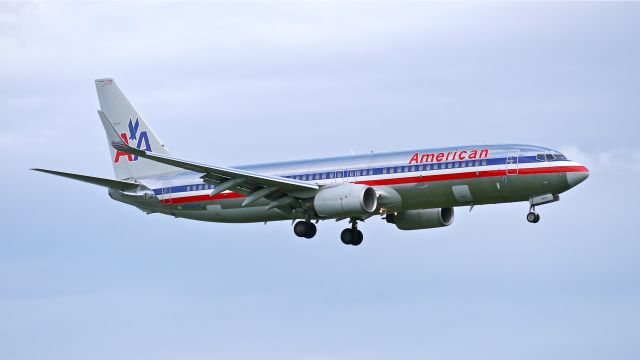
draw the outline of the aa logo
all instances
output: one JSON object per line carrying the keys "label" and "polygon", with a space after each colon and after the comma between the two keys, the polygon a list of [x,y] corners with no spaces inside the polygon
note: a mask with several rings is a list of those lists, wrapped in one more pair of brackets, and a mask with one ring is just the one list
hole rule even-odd
{"label": "aa logo", "polygon": [[[128,125],[128,134],[124,132],[120,134],[123,141],[128,145],[130,144],[129,141],[136,142],[135,148],[139,149],[143,149],[147,151],[152,151],[147,131],[145,130],[138,132],[140,123],[137,117],[134,123],[130,117]],[[115,156],[114,163],[119,163],[121,157],[126,157],[129,162],[136,161],[138,160],[138,156],[123,152],[118,150]]]}

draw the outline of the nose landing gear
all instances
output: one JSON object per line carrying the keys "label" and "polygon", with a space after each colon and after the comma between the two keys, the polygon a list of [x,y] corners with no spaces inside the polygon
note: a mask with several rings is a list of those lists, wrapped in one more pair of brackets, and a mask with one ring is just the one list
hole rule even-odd
{"label": "nose landing gear", "polygon": [[539,214],[535,212],[535,207],[533,206],[531,206],[530,211],[527,215],[526,217],[528,222],[533,223],[538,223],[540,220],[540,216]]}

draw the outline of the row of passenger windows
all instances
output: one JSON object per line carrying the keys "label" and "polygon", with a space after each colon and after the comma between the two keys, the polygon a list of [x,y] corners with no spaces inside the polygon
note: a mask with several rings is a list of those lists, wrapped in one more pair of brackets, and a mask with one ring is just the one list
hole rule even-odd
{"label": "row of passenger windows", "polygon": [[399,173],[416,172],[445,169],[462,168],[487,165],[487,160],[469,160],[471,161],[448,162],[449,163],[430,164],[407,166],[388,167],[382,168],[358,170],[350,170],[301,175],[285,176],[288,178],[305,181],[316,180],[321,180],[348,177],[370,176],[374,175]]}
{"label": "row of passenger windows", "polygon": [[187,186],[185,191],[195,191],[200,190],[213,189],[214,187],[213,185],[205,184],[202,184],[198,185]]}
{"label": "row of passenger windows", "polygon": [[[375,175],[426,171],[446,169],[461,168],[483,166],[487,166],[487,159],[483,160],[474,160],[433,164],[427,164],[407,166],[388,167],[382,168],[358,170],[350,170],[301,175],[285,176],[288,178],[304,181],[332,179],[336,178],[368,176]],[[186,191],[193,191],[213,189],[214,185],[204,184],[186,186]]]}

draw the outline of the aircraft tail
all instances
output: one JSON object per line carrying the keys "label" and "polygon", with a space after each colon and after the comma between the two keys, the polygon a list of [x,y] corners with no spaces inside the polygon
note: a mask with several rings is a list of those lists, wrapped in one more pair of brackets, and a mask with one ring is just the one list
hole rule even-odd
{"label": "aircraft tail", "polygon": [[[129,101],[112,78],[95,80],[101,110],[106,116],[101,118],[107,134],[113,167],[117,179],[126,179],[157,175],[168,172],[175,171],[179,169],[130,154],[115,150],[111,145],[110,135],[113,131],[111,127],[115,129],[125,143],[133,147],[169,156],[171,155],[140,114]],[[108,121],[111,125],[103,122]]]}

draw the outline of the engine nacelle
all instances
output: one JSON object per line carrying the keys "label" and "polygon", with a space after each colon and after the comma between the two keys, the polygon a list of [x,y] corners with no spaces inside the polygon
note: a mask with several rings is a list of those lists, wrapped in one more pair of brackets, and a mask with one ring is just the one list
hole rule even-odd
{"label": "engine nacelle", "polygon": [[386,222],[395,224],[398,229],[405,230],[412,230],[434,228],[447,226],[451,225],[454,219],[454,208],[439,208],[435,209],[411,210],[393,214],[387,214],[386,218]]}
{"label": "engine nacelle", "polygon": [[359,216],[371,213],[375,211],[377,207],[377,196],[375,190],[371,187],[359,184],[346,184],[321,190],[315,195],[313,202],[314,209],[318,215],[325,217],[342,217]]}

